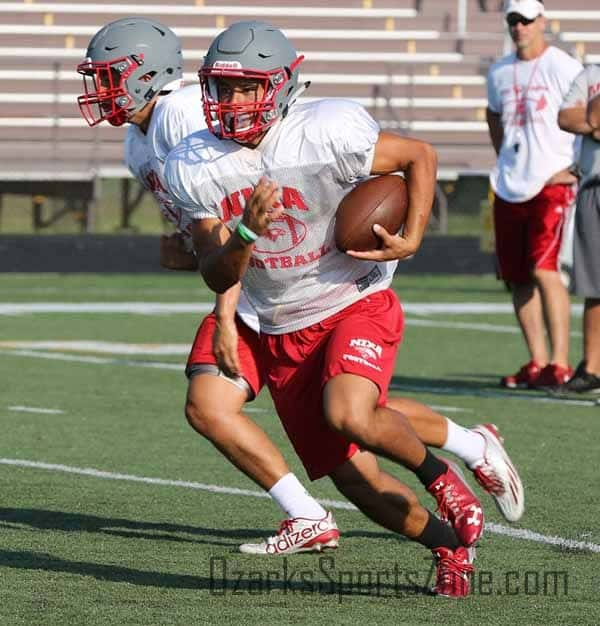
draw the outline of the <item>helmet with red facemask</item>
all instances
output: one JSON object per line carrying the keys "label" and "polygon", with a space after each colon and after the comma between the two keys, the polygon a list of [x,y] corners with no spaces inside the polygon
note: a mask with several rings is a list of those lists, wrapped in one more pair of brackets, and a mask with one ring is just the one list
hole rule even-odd
{"label": "helmet with red facemask", "polygon": [[[302,89],[298,84],[299,65],[303,59],[280,30],[269,24],[255,21],[246,21],[233,24],[219,35],[210,45],[199,73],[202,90],[204,112],[209,131],[223,139],[234,139],[241,142],[249,141],[261,135],[279,119],[285,116],[291,103]],[[219,82],[223,79],[240,79],[258,85],[257,97],[254,101],[240,103],[228,102],[219,96]]]}
{"label": "helmet with red facemask", "polygon": [[142,17],[128,17],[111,22],[102,28],[91,40],[88,46],[85,60],[77,66],[77,71],[83,75],[85,93],[77,98],[80,111],[91,127],[105,120],[115,126],[120,126],[162,91],[168,91],[181,84],[183,65],[180,41],[170,29],[154,20]]}

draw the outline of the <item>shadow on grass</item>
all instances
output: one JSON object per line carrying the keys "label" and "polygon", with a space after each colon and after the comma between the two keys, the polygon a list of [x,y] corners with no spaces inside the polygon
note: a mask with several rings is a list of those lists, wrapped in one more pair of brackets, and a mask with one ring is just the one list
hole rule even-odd
{"label": "shadow on grass", "polygon": [[206,575],[195,575],[141,570],[129,567],[64,559],[47,553],[18,550],[0,550],[0,567],[21,570],[39,570],[93,577],[98,580],[152,587],[180,589],[208,590],[213,596],[240,595],[247,594],[253,596],[267,594],[273,591],[291,594],[333,596],[340,598],[344,596],[395,597],[410,595],[429,595],[434,573],[434,568],[425,564],[422,571],[407,572],[396,569],[377,571],[359,570],[337,570],[334,557],[320,556],[309,563],[295,558],[280,557],[252,562],[262,564],[262,569],[245,567],[243,563],[234,563],[226,557],[212,557],[206,565]]}
{"label": "shadow on grass", "polygon": [[[262,529],[251,528],[241,529],[228,529],[206,528],[198,526],[162,522],[158,523],[127,519],[102,517],[86,514],[35,509],[0,508],[0,526],[17,530],[25,526],[41,530],[55,530],[64,532],[97,533],[126,538],[202,544],[228,547],[236,551],[240,542],[251,540],[259,540],[274,534],[276,528]],[[407,541],[404,537],[385,531],[352,530],[343,532],[343,538],[380,539]],[[180,536],[183,534],[191,535],[191,537]]]}
{"label": "shadow on grass", "polygon": [[471,396],[491,398],[506,398],[537,400],[547,398],[548,394],[543,391],[522,389],[514,390],[501,388],[499,384],[500,377],[496,374],[474,373],[456,375],[450,378],[432,378],[408,376],[393,376],[390,385],[390,391],[400,395],[402,392],[421,393],[448,396]]}
{"label": "shadow on grass", "polygon": [[[75,532],[98,533],[128,538],[198,543],[235,547],[239,541],[265,536],[273,531],[256,529],[213,529],[196,526],[161,522],[157,523],[117,518],[100,517],[86,514],[38,509],[20,509],[0,508],[0,524],[19,524],[42,530],[55,530],[67,532]],[[220,541],[219,538],[239,540],[235,542]],[[193,537],[183,537],[178,534],[185,533]],[[200,537],[215,537],[205,540]]]}

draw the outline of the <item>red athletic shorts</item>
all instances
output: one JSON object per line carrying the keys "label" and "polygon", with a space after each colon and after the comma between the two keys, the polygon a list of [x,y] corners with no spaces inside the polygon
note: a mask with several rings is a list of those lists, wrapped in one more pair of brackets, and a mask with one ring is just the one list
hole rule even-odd
{"label": "red athletic shorts", "polygon": [[283,425],[311,480],[315,480],[328,474],[358,451],[358,446],[331,430],[325,421],[322,395],[326,383],[338,374],[349,373],[366,378],[374,382],[380,389],[379,406],[384,405],[395,362],[396,353],[402,338],[404,319],[400,303],[392,290],[388,289],[365,297],[323,321],[298,331],[280,335],[261,334],[261,348],[268,386]]}
{"label": "red athletic shorts", "polygon": [[566,185],[551,185],[543,188],[539,194],[526,202],[516,203],[507,202],[496,196],[494,204],[494,222],[499,278],[507,282],[521,284],[531,282],[533,268],[558,271],[558,255],[560,250],[563,226],[566,220],[567,213],[573,201],[574,193],[572,186]]}
{"label": "red athletic shorts", "polygon": [[[255,398],[265,383],[260,358],[260,344],[259,335],[247,325],[236,315],[235,320],[238,332],[238,351],[242,373],[242,378],[249,384]],[[216,365],[216,360],[213,351],[212,341],[216,325],[216,319],[214,313],[210,313],[202,321],[197,331],[195,338],[187,363],[186,371],[188,375],[192,366],[203,364]]]}

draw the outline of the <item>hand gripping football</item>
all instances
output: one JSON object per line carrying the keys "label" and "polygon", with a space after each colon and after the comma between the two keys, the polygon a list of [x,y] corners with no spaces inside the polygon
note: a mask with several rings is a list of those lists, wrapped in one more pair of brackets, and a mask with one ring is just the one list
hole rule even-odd
{"label": "hand gripping football", "polygon": [[408,195],[406,182],[402,177],[395,175],[383,175],[371,178],[359,184],[344,197],[338,206],[334,231],[336,245],[339,250],[344,252],[348,250],[361,251],[373,250],[381,247],[381,239],[375,235],[372,228],[374,224],[379,224],[392,234],[396,234],[405,222],[408,208]]}

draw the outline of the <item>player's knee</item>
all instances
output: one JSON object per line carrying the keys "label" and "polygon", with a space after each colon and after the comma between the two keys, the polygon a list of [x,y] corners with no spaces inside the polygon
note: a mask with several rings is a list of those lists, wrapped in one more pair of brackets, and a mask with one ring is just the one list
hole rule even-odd
{"label": "player's knee", "polygon": [[213,411],[204,403],[198,401],[192,396],[187,397],[185,407],[185,417],[192,428],[200,434],[206,437],[210,438],[211,435],[219,418],[217,414]]}
{"label": "player's knee", "polygon": [[333,407],[325,411],[325,419],[331,429],[343,435],[348,438],[361,441],[367,428],[368,421],[370,417],[368,410],[363,411],[355,409],[346,405],[347,406]]}
{"label": "player's knee", "polygon": [[543,268],[535,267],[532,271],[532,279],[536,286],[540,286],[557,284],[561,284],[560,272]]}
{"label": "player's knee", "polygon": [[324,390],[323,399],[323,405],[325,421],[332,430],[358,443],[365,443],[369,436],[369,431],[373,429],[375,413],[376,396],[374,392],[375,387],[369,380],[363,385],[357,376],[342,375],[335,377],[328,382]]}

